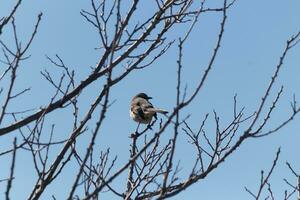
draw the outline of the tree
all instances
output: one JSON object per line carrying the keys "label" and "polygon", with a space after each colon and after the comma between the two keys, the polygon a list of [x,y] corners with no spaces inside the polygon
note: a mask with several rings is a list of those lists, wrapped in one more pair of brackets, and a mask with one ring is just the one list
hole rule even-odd
{"label": "tree", "polygon": [[[277,132],[291,122],[300,111],[295,97],[292,101],[290,115],[283,121],[270,127],[270,121],[283,92],[283,86],[275,93],[274,87],[288,54],[299,42],[300,32],[295,33],[288,39],[272,75],[257,107],[252,112],[245,112],[245,108],[239,106],[236,94],[233,99],[232,117],[225,126],[216,110],[203,116],[196,130],[189,121],[194,117],[184,112],[186,108],[192,107],[206,84],[221,50],[221,45],[224,38],[228,14],[237,2],[224,0],[221,5],[215,6],[204,0],[199,2],[188,0],[151,1],[150,14],[143,15],[146,10],[142,6],[142,1],[137,0],[127,1],[91,0],[89,9],[84,9],[79,13],[98,35],[99,41],[95,41],[98,58],[97,64],[88,70],[88,76],[78,80],[76,70],[66,64],[60,55],[45,57],[54,66],[51,71],[46,70],[40,73],[51,87],[44,101],[47,105],[31,109],[12,110],[15,101],[22,102],[25,94],[31,92],[29,88],[19,90],[17,78],[22,78],[21,69],[25,62],[30,59],[29,52],[38,34],[42,19],[42,12],[38,16],[28,40],[21,41],[19,36],[16,13],[19,12],[22,0],[18,0],[7,16],[0,19],[0,34],[9,33],[10,39],[6,36],[0,39],[3,52],[1,59],[2,63],[6,68],[2,69],[0,94],[2,106],[0,117],[0,138],[14,137],[12,145],[1,151],[0,158],[4,161],[11,155],[11,165],[6,169],[7,177],[0,180],[6,183],[5,198],[9,199],[14,185],[18,180],[16,176],[16,159],[19,154],[30,157],[31,168],[25,169],[35,174],[35,182],[27,195],[28,199],[41,199],[48,188],[59,188],[61,184],[55,180],[68,177],[71,181],[65,189],[64,194],[66,199],[99,199],[107,190],[113,198],[130,199],[166,199],[177,195],[196,183],[206,178],[216,170],[248,140],[265,137]],[[147,128],[140,127],[129,134],[131,142],[129,158],[124,159],[112,154],[114,146],[105,147],[98,144],[105,142],[107,136],[104,133],[106,119],[109,126],[117,124],[116,119],[110,117],[110,111],[114,106],[113,88],[126,83],[128,76],[137,72],[151,69],[151,65],[160,61],[171,48],[177,48],[178,54],[176,58],[176,82],[173,86],[176,90],[175,104],[167,116],[154,120]],[[209,14],[216,16],[219,20],[217,27],[218,33],[215,38],[215,43],[208,60],[192,89],[183,86],[185,82],[183,74],[186,67],[183,61],[191,35],[198,27],[199,18]],[[178,140],[179,135],[194,148],[193,163],[180,163],[176,152],[179,151],[182,142]],[[279,156],[279,150],[271,169],[266,177],[262,174],[258,194],[246,189],[255,199],[260,199],[264,187],[269,192],[269,196],[274,199],[269,180]],[[60,114],[66,116],[64,131],[69,133],[62,140],[57,135],[62,131],[58,127]],[[291,195],[287,194],[285,199],[292,198],[299,190],[299,186],[286,181],[293,189]],[[95,98],[91,104],[85,96],[92,88]],[[179,35],[174,41],[171,35],[178,29]],[[299,176],[289,163],[289,168],[299,180]],[[214,125],[213,131],[206,127]],[[213,123],[208,122],[212,114]],[[56,199],[55,190],[51,198]],[[184,167],[184,174],[180,171]]]}

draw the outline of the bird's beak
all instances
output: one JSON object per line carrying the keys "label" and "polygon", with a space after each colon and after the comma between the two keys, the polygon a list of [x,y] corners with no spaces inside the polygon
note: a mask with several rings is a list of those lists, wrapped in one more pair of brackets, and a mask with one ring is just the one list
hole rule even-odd
{"label": "bird's beak", "polygon": [[152,99],[152,97],[148,97],[148,99]]}

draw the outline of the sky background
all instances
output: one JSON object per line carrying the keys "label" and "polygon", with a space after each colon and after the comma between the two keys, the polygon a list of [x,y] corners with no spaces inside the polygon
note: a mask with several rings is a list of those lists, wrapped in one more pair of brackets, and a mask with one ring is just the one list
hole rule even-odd
{"label": "sky background", "polygon": [[[245,106],[245,114],[251,114],[259,104],[286,44],[286,40],[300,30],[300,1],[296,0],[275,1],[271,0],[238,0],[229,11],[224,36],[218,56],[204,88],[189,108],[185,109],[182,116],[191,114],[189,121],[192,128],[197,129],[206,113],[211,113],[207,130],[213,130],[212,110],[217,110],[221,119],[221,126],[229,122],[233,112],[233,96],[237,94],[239,107]],[[52,95],[54,90],[42,77],[40,72],[46,69],[54,74],[60,75],[61,71],[57,70],[46,59],[45,54],[53,58],[57,53],[70,68],[75,70],[77,84],[88,75],[102,53],[94,49],[99,47],[99,39],[95,30],[80,15],[80,9],[90,9],[90,1],[55,0],[49,1],[25,0],[17,12],[16,19],[19,37],[27,42],[39,11],[44,13],[38,33],[30,50],[31,59],[25,60],[17,76],[17,91],[31,86],[31,91],[9,107],[10,111],[38,108],[49,103],[48,97]],[[294,121],[274,135],[263,138],[248,140],[216,170],[205,179],[194,185],[173,199],[204,199],[208,200],[223,199],[229,200],[252,199],[244,189],[244,185],[256,192],[259,185],[260,169],[269,169],[279,146],[282,152],[277,166],[270,182],[278,199],[283,198],[284,192],[288,187],[283,181],[284,177],[296,184],[296,179],[292,176],[285,164],[286,160],[290,162],[296,171],[300,172],[299,142],[300,117],[296,117]],[[116,100],[108,112],[101,135],[97,142],[98,152],[110,146],[112,155],[118,155],[120,164],[125,162],[129,155],[130,133],[135,130],[136,124],[129,119],[128,107],[132,96],[142,91],[153,97],[152,104],[171,111],[175,105],[176,89],[176,64],[178,52],[177,43],[166,54],[148,68],[132,73],[120,84],[113,88],[111,101]],[[192,92],[202,74],[214,47],[220,25],[221,14],[211,13],[202,16],[184,47],[182,84],[188,86],[187,93]],[[294,94],[300,102],[299,82],[300,66],[300,44],[289,52],[277,82],[268,101],[269,106],[282,84],[284,88],[284,92],[267,130],[284,120],[291,113],[290,104]],[[30,169],[32,167],[29,153],[19,151],[17,155],[16,180],[13,181],[12,199],[25,199],[35,182],[35,176]],[[57,110],[49,115],[47,127],[56,122],[55,139],[62,139],[67,137],[72,124],[67,122],[69,116],[67,112]],[[186,145],[186,137],[181,133],[176,154],[183,167],[191,167],[194,154],[193,147]],[[80,96],[80,117],[84,114],[102,86],[101,81],[97,81]],[[58,199],[65,199],[65,187],[49,187],[41,199],[50,199],[53,193]],[[65,178],[58,178],[55,185],[66,186],[74,181],[69,173],[77,164],[72,163],[64,169]],[[0,157],[0,179],[7,177],[11,158],[10,156]],[[135,19],[151,14],[150,0],[144,0],[140,6],[141,11]],[[12,145],[12,138],[16,135],[12,134],[0,138],[0,152]],[[14,1],[8,0],[0,0],[0,16],[5,15],[11,8]],[[12,45],[11,29],[7,25],[0,39]],[[169,39],[176,39],[184,33],[184,26],[179,26],[176,30],[170,30]],[[3,181],[0,185],[0,199],[4,197],[6,185]],[[84,145],[86,141],[83,137],[77,146],[85,152]],[[115,182],[115,187],[124,188],[124,184]],[[210,5],[222,5],[221,1],[218,1]],[[59,148],[51,152],[53,156]],[[0,64],[0,73],[4,70]]]}

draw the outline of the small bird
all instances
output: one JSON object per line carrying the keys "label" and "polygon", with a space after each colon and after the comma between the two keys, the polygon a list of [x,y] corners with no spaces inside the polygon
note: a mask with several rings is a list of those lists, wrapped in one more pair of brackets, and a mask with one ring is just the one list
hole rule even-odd
{"label": "small bird", "polygon": [[139,123],[148,124],[150,123],[153,117],[156,119],[157,119],[157,113],[166,114],[168,113],[168,111],[161,109],[154,108],[152,104],[148,100],[153,98],[151,96],[150,98],[147,94],[143,93],[140,93],[138,94],[132,98],[130,109],[130,117],[135,121]]}

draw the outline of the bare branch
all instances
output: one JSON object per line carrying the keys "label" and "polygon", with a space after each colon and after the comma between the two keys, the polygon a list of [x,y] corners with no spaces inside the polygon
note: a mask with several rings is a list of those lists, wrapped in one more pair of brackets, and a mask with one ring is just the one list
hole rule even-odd
{"label": "bare branch", "polygon": [[7,181],[7,186],[6,190],[5,195],[6,200],[9,200],[10,199],[9,195],[12,187],[12,182],[14,178],[15,163],[16,157],[16,153],[17,147],[16,142],[17,144],[16,140],[18,139],[14,138],[13,147],[12,161],[10,171],[10,175]]}

